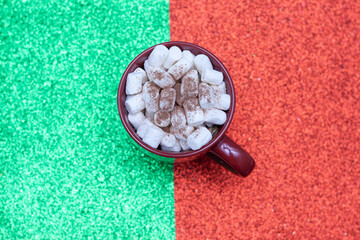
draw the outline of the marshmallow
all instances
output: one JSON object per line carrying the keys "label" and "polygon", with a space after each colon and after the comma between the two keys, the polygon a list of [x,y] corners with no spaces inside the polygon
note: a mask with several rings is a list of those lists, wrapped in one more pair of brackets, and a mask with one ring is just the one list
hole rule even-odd
{"label": "marshmallow", "polygon": [[163,45],[157,45],[153,50],[151,53],[148,58],[149,62],[150,65],[154,67],[160,67],[164,62],[167,58],[169,53],[169,50]]}
{"label": "marshmallow", "polygon": [[215,105],[214,107],[218,109],[224,110],[228,110],[230,107],[231,102],[231,98],[229,94],[219,94],[221,95],[217,95],[215,99]]}
{"label": "marshmallow", "polygon": [[172,88],[165,88],[161,91],[160,95],[160,99],[159,103],[160,109],[168,111],[170,111],[174,108],[176,96],[176,90]]}
{"label": "marshmallow", "polygon": [[177,129],[172,126],[171,128],[170,126],[170,133],[174,135],[177,139],[181,140],[186,141],[189,135],[194,131],[194,127],[190,126],[186,126],[182,128]]}
{"label": "marshmallow", "polygon": [[185,113],[182,107],[178,106],[175,106],[171,113],[171,125],[175,128],[181,128],[185,127],[186,123],[186,120]]}
{"label": "marshmallow", "polygon": [[168,127],[166,126],[170,125],[170,113],[166,111],[160,110],[156,112],[154,116],[154,121],[157,126],[162,127]]}
{"label": "marshmallow", "polygon": [[215,97],[214,90],[212,87],[205,83],[201,83],[200,85],[199,83],[199,102],[201,107],[205,109],[209,109],[214,107],[215,105]]}
{"label": "marshmallow", "polygon": [[153,124],[153,122],[148,119],[145,119],[142,123],[138,128],[137,130],[137,134],[140,138],[144,138],[145,135],[149,128],[153,127],[157,127]]}
{"label": "marshmallow", "polygon": [[207,69],[213,69],[213,67],[210,60],[207,56],[203,54],[198,54],[194,59],[194,64],[201,75],[202,75],[204,70]]}
{"label": "marshmallow", "polygon": [[192,98],[197,97],[198,93],[199,78],[198,73],[196,70],[190,70],[183,76],[180,91],[181,89],[181,95],[185,97],[186,98]]}
{"label": "marshmallow", "polygon": [[138,112],[134,114],[128,114],[128,119],[129,121],[135,129],[138,129],[139,127],[144,121],[146,119],[143,113],[141,112],[142,111]]}
{"label": "marshmallow", "polygon": [[171,75],[167,72],[164,70],[160,68],[154,68],[148,75],[150,81],[152,81],[161,88],[172,87],[175,85],[175,81]]}
{"label": "marshmallow", "polygon": [[149,64],[149,60],[145,60],[144,65],[145,72],[149,75],[151,72],[155,67],[154,67]]}
{"label": "marshmallow", "polygon": [[173,46],[169,49],[162,45],[156,45],[143,66],[136,68],[134,72],[128,74],[125,88],[126,96],[125,105],[128,111],[128,119],[143,142],[154,148],[175,152],[201,149],[205,145],[217,134],[220,125],[224,124],[227,119],[227,115],[224,111],[229,109],[231,102],[231,97],[227,93],[223,73],[214,69],[208,56],[201,54],[196,56],[189,50],[182,51],[179,47]]}
{"label": "marshmallow", "polygon": [[199,149],[208,143],[212,139],[212,135],[210,131],[206,128],[205,127],[201,127],[188,136],[187,141],[188,146],[193,150],[197,150]]}
{"label": "marshmallow", "polygon": [[134,72],[137,73],[141,73],[142,77],[141,75],[142,80],[142,84],[144,84],[148,79],[146,72],[141,68],[138,67]]}
{"label": "marshmallow", "polygon": [[149,82],[149,81],[145,83],[143,87],[143,96],[145,103],[146,110],[150,112],[156,112],[159,108],[159,89],[154,82]]}
{"label": "marshmallow", "polygon": [[145,110],[145,117],[151,120],[155,120],[154,119],[155,112],[152,112]]}
{"label": "marshmallow", "polygon": [[176,92],[176,103],[181,106],[182,106],[185,99],[186,98],[182,96],[181,93],[181,83],[176,83],[174,87],[174,88]]}
{"label": "marshmallow", "polygon": [[141,93],[138,94],[127,98],[125,102],[125,106],[127,110],[130,114],[134,114],[138,112],[139,112],[145,108],[145,103],[144,101]]}
{"label": "marshmallow", "polygon": [[165,134],[163,130],[158,127],[154,126],[155,127],[150,127],[146,133],[142,140],[147,144],[152,147],[157,149],[161,141]]}
{"label": "marshmallow", "polygon": [[194,65],[194,61],[195,55],[188,50],[184,50],[182,53],[182,58],[183,58],[187,60],[193,65]]}
{"label": "marshmallow", "polygon": [[222,72],[207,68],[208,69],[204,69],[201,76],[201,80],[204,82],[206,82],[213,85],[218,85],[222,83],[223,81],[223,74]]}
{"label": "marshmallow", "polygon": [[225,122],[227,118],[227,117],[226,113],[220,110],[216,109],[206,109],[205,111],[204,109],[205,121],[207,123],[219,125],[223,125]]}
{"label": "marshmallow", "polygon": [[183,151],[189,150],[190,148],[187,143],[187,141],[185,141],[179,140],[181,148]]}
{"label": "marshmallow", "polygon": [[196,129],[197,129],[201,127],[206,127],[206,124],[204,123],[202,123],[193,127]]}
{"label": "marshmallow", "polygon": [[214,93],[217,94],[225,94],[226,92],[226,85],[224,81],[220,84],[218,85],[213,85],[212,88],[214,89]]}
{"label": "marshmallow", "polygon": [[168,69],[175,64],[174,63],[181,59],[182,55],[182,53],[179,47],[175,46],[173,46],[169,49],[169,53],[165,61],[162,66],[167,69]]}
{"label": "marshmallow", "polygon": [[168,72],[170,74],[177,80],[178,80],[187,72],[191,69],[192,65],[188,60],[182,58],[169,69]]}
{"label": "marshmallow", "polygon": [[137,73],[133,72],[134,73],[129,73],[127,77],[126,86],[126,94],[129,95],[133,95],[138,93],[141,92],[142,88],[142,75],[141,73]]}
{"label": "marshmallow", "polygon": [[199,102],[197,98],[192,98],[185,100],[185,101],[183,105],[185,113],[187,120],[188,125],[190,126],[194,126],[202,124],[204,121],[204,114],[202,109],[199,104]]}
{"label": "marshmallow", "polygon": [[174,147],[177,141],[177,140],[173,134],[169,133],[165,133],[165,134],[163,138],[160,143],[162,148],[165,147],[169,147],[167,148]]}
{"label": "marshmallow", "polygon": [[172,147],[161,146],[162,150],[166,151],[179,152],[181,151],[181,147],[179,142],[180,141],[176,139],[175,145]]}

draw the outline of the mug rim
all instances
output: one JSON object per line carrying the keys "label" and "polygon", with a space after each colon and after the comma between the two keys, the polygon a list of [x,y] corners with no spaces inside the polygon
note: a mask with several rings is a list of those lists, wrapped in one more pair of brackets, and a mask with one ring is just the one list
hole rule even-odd
{"label": "mug rim", "polygon": [[[181,41],[170,41],[166,42],[160,43],[148,48],[136,56],[130,63],[125,70],[121,78],[118,89],[117,96],[117,103],[119,115],[123,125],[128,133],[135,142],[148,151],[161,156],[171,158],[179,158],[190,157],[211,149],[224,136],[226,131],[229,127],[234,115],[235,105],[236,104],[235,97],[235,91],[233,83],[229,73],[225,67],[222,63],[216,56],[206,49],[195,44]],[[198,53],[207,55],[214,66],[214,60],[221,70],[224,75],[224,79],[229,79],[226,85],[227,89],[227,94],[229,94],[231,100],[230,107],[227,111],[227,120],[222,126],[218,133],[211,139],[211,141],[198,150],[188,150],[184,152],[170,152],[157,149],[151,147],[142,141],[135,131],[133,127],[127,118],[128,113],[125,107],[125,103],[121,99],[124,94],[125,96],[126,79],[133,65],[137,63],[143,56],[151,53],[151,51],[158,45],[163,45],[168,48],[172,46],[178,46],[182,51],[184,47],[196,49],[202,53]],[[190,49],[187,50],[191,51]]]}

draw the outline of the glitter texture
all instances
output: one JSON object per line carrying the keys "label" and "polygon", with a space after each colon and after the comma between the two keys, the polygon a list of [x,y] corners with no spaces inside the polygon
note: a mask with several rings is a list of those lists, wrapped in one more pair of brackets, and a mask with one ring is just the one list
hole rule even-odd
{"label": "glitter texture", "polygon": [[0,3],[0,82],[1,111],[0,126],[0,239],[175,239],[175,233],[172,164],[159,162],[156,156],[147,153],[140,147],[135,145],[122,126],[117,109],[116,97],[119,81],[125,68],[136,55],[150,46],[169,40],[169,7],[167,1],[52,1],[17,1],[11,0]]}

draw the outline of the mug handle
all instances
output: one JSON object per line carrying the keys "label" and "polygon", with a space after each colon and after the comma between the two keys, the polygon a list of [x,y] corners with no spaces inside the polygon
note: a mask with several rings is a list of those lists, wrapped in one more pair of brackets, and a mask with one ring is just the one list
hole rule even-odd
{"label": "mug handle", "polygon": [[210,148],[209,156],[220,164],[227,169],[238,175],[245,177],[251,173],[255,166],[255,162],[251,156],[247,152],[231,139],[225,135],[211,150]]}

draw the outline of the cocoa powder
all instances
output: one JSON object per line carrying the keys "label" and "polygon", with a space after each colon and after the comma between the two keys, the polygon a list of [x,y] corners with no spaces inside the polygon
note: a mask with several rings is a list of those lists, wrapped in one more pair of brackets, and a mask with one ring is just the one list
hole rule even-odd
{"label": "cocoa powder", "polygon": [[199,79],[198,74],[196,70],[191,70],[185,74],[182,79],[181,91],[184,97],[190,98],[197,97],[198,93],[198,89]]}
{"label": "cocoa powder", "polygon": [[175,66],[177,67],[173,68],[173,72],[169,73],[176,79],[180,78],[182,73],[183,73],[184,69],[184,67],[182,66]]}
{"label": "cocoa powder", "polygon": [[157,125],[161,127],[165,127],[169,125],[170,123],[170,113],[166,111],[160,110],[156,112],[154,116],[154,121],[156,124]]}
{"label": "cocoa powder", "polygon": [[172,88],[165,88],[161,91],[160,96],[160,108],[163,110],[171,111],[173,108],[175,103],[176,95],[176,90]]}
{"label": "cocoa powder", "polygon": [[203,99],[205,99],[206,102],[210,103],[211,101],[210,85],[209,87],[207,84],[203,83],[201,83],[199,87],[199,97]]}
{"label": "cocoa powder", "polygon": [[171,113],[171,123],[174,128],[180,128],[185,126],[186,124],[186,120],[185,113],[182,107],[178,106],[175,106],[175,107]]}
{"label": "cocoa powder", "polygon": [[192,112],[198,110],[198,108],[200,108],[198,99],[196,98],[192,98],[185,100],[185,101],[183,105],[184,106],[184,110],[188,112]]}
{"label": "cocoa powder", "polygon": [[154,75],[154,79],[158,80],[162,80],[160,79],[164,78],[165,74],[164,72],[157,70],[156,69],[153,73]]}

